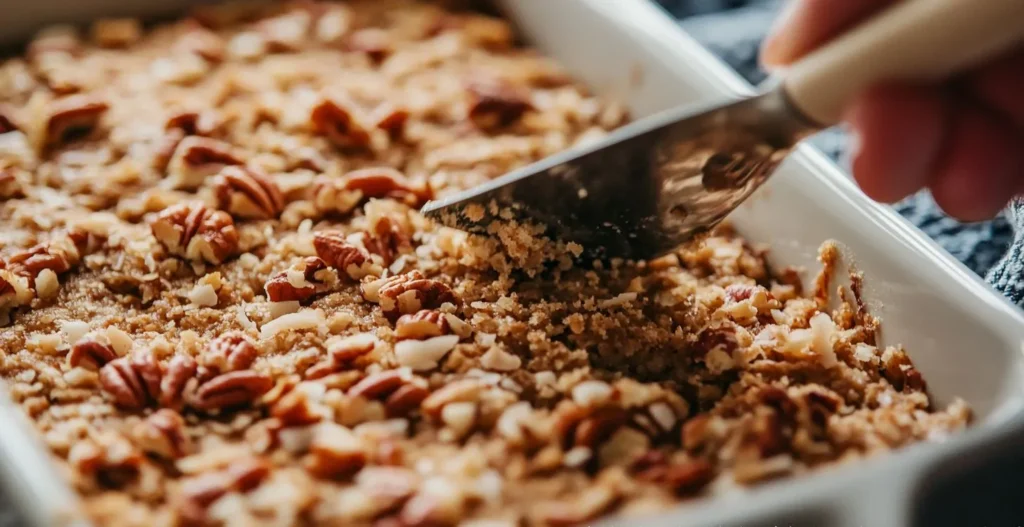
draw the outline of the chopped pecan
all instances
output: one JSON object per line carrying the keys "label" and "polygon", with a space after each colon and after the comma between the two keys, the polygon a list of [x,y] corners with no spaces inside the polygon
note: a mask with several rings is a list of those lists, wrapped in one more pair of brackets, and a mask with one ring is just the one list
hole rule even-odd
{"label": "chopped pecan", "polygon": [[192,451],[192,443],[185,431],[185,421],[179,413],[173,410],[164,408],[156,411],[135,427],[132,432],[137,444],[145,451],[169,459],[177,459]]}
{"label": "chopped pecan", "polygon": [[218,373],[245,370],[249,368],[257,357],[258,353],[254,345],[240,332],[235,331],[220,336],[210,341],[201,356],[203,365],[209,369]]}
{"label": "chopped pecan", "polygon": [[513,84],[509,80],[492,77],[480,77],[468,82],[466,88],[470,96],[470,104],[468,112],[468,118],[477,127],[482,130],[495,130],[509,125],[517,121],[523,114],[532,109],[529,91]]}
{"label": "chopped pecan", "polygon": [[194,377],[198,368],[197,364],[191,356],[178,354],[174,356],[168,363],[167,371],[160,383],[159,402],[162,406],[171,407],[175,407],[181,405],[183,392],[188,381]]}
{"label": "chopped pecan", "polygon": [[409,111],[403,108],[385,104],[375,110],[371,118],[375,127],[385,131],[392,140],[401,138],[404,132],[406,124],[410,116]]}
{"label": "chopped pecan", "polygon": [[708,461],[701,459],[687,461],[670,464],[664,478],[667,485],[680,495],[694,494],[699,491],[714,479],[715,475],[714,466]]}
{"label": "chopped pecan", "polygon": [[66,142],[77,136],[83,136],[91,132],[97,125],[109,106],[105,101],[94,96],[84,94],[65,97],[52,102],[46,122],[46,145],[54,145]]}
{"label": "chopped pecan", "polygon": [[447,319],[442,312],[434,310],[422,310],[415,313],[401,316],[396,323],[395,332],[395,340],[415,339],[419,340],[452,333]]}
{"label": "chopped pecan", "polygon": [[536,513],[543,525],[549,525],[553,527],[571,526],[580,525],[596,518],[614,506],[620,497],[616,491],[609,486],[598,483],[576,494],[569,500],[552,501],[539,504]]}
{"label": "chopped pecan", "polygon": [[442,282],[425,278],[419,271],[415,270],[409,273],[394,276],[385,280],[378,290],[379,304],[384,314],[393,320],[397,319],[401,314],[408,314],[415,313],[423,309],[435,309],[446,303],[458,303],[457,298],[451,288]]}
{"label": "chopped pecan", "polygon": [[268,298],[271,302],[296,301],[305,302],[317,294],[326,290],[327,278],[323,272],[327,269],[327,264],[320,257],[306,257],[297,266],[277,274],[267,281],[264,287]]}
{"label": "chopped pecan", "polygon": [[273,387],[273,380],[267,375],[251,370],[240,370],[221,374],[200,385],[188,402],[190,406],[203,411],[210,411],[236,407],[252,403]]}
{"label": "chopped pecan", "polygon": [[56,236],[46,243],[37,245],[27,250],[14,254],[8,261],[10,271],[35,279],[45,268],[59,275],[66,272],[79,263],[82,255],[72,237],[66,234]]}
{"label": "chopped pecan", "polygon": [[176,130],[180,130],[186,135],[210,136],[217,129],[218,123],[217,116],[210,110],[199,111],[189,110],[181,110],[170,115],[165,123],[165,130],[169,131]]}
{"label": "chopped pecan", "polygon": [[194,189],[202,185],[207,177],[214,175],[226,166],[243,164],[243,160],[233,149],[230,144],[218,140],[199,136],[187,136],[176,144],[167,166],[170,186],[175,189]]}
{"label": "chopped pecan", "polygon": [[[24,186],[15,169],[0,167],[0,199],[6,199],[24,196]],[[0,133],[3,133],[2,129],[3,123],[0,121]]]}
{"label": "chopped pecan", "polygon": [[615,407],[586,408],[570,402],[564,402],[557,406],[554,412],[554,430],[555,440],[566,450],[579,446],[585,447],[593,450],[612,435],[617,429],[628,421],[629,415],[625,410]]}
{"label": "chopped pecan", "polygon": [[312,108],[310,118],[315,132],[325,137],[338,147],[350,149],[365,149],[371,145],[371,135],[369,129],[363,122],[361,111],[354,102],[345,97],[337,95],[333,97],[325,98]]}
{"label": "chopped pecan", "polygon": [[117,355],[112,346],[108,343],[101,342],[90,338],[85,338],[77,342],[72,348],[67,357],[68,363],[72,368],[77,367],[83,367],[94,370],[97,370],[113,360],[117,359]]}
{"label": "chopped pecan", "polygon": [[10,132],[19,130],[14,117],[14,109],[9,105],[0,103],[0,134],[4,134]]}
{"label": "chopped pecan", "polygon": [[212,264],[219,264],[238,250],[239,235],[230,216],[222,211],[209,209],[200,202],[188,202],[169,207],[157,215],[150,225],[152,231],[157,240],[172,254],[198,261],[205,261]]}
{"label": "chopped pecan", "polygon": [[218,175],[215,180],[214,187],[219,207],[229,212],[236,217],[247,219],[273,219],[279,216],[284,207],[284,198],[276,183],[268,176],[254,169],[238,166],[227,166]]}
{"label": "chopped pecan", "polygon": [[216,33],[200,26],[196,26],[180,36],[174,46],[180,51],[197,55],[210,62],[219,62],[223,61],[226,53],[226,44],[223,38]]}
{"label": "chopped pecan", "polygon": [[389,32],[379,28],[362,28],[351,33],[345,38],[344,45],[345,49],[353,52],[364,53],[375,63],[379,64],[394,51],[394,42]]}
{"label": "chopped pecan", "polygon": [[471,378],[466,378],[451,382],[436,390],[422,402],[421,409],[423,414],[434,419],[440,419],[442,410],[446,405],[459,402],[475,402],[486,387],[479,379]]}
{"label": "chopped pecan", "polygon": [[181,500],[178,504],[178,511],[184,520],[197,524],[208,524],[207,508],[213,503],[229,492],[247,492],[257,487],[270,476],[272,465],[262,458],[253,457],[233,461],[230,465],[219,471],[206,473],[183,482]]}
{"label": "chopped pecan", "polygon": [[383,166],[360,169],[347,173],[343,179],[344,190],[356,191],[360,192],[364,198],[388,198],[403,202],[412,207],[419,208],[423,204],[433,198],[433,193],[428,184],[424,183],[418,185],[409,180],[404,174],[392,168]]}
{"label": "chopped pecan", "polygon": [[262,20],[259,24],[259,29],[270,51],[295,51],[300,49],[310,30],[312,18],[310,13],[302,10],[294,10],[294,11]]}
{"label": "chopped pecan", "polygon": [[138,410],[143,408],[159,395],[162,373],[159,365],[149,351],[140,351],[129,357],[118,358],[104,365],[100,370],[100,383],[105,392],[109,394],[118,405],[128,410]]}
{"label": "chopped pecan", "polygon": [[338,371],[357,359],[371,353],[379,345],[379,340],[373,335],[369,333],[362,333],[330,341],[327,343],[328,358],[312,367],[305,372],[306,378],[313,379],[323,377]]}
{"label": "chopped pecan", "polygon": [[384,401],[385,409],[389,417],[403,417],[420,407],[421,403],[430,395],[430,391],[424,386],[418,383],[408,383],[391,393]]}
{"label": "chopped pecan", "polygon": [[506,49],[512,46],[514,39],[514,35],[509,23],[502,19],[478,14],[466,14],[449,18],[448,24],[458,28],[466,40],[473,45],[496,50]]}
{"label": "chopped pecan", "polygon": [[331,267],[343,272],[353,279],[359,279],[374,271],[373,266],[367,251],[348,242],[340,232],[330,231],[321,231],[314,235],[313,244],[318,256]]}
{"label": "chopped pecan", "polygon": [[389,416],[394,417],[404,417],[410,412],[418,408],[420,404],[429,394],[426,384],[421,378],[410,376],[398,370],[387,370],[369,376],[352,386],[348,392],[349,396],[382,401]]}
{"label": "chopped pecan", "polygon": [[305,392],[298,390],[292,390],[273,403],[270,409],[270,415],[280,420],[283,426],[302,426],[317,423],[324,417],[319,413],[314,411],[311,401]]}
{"label": "chopped pecan", "polygon": [[361,240],[364,246],[368,251],[381,257],[385,265],[389,265],[395,260],[397,255],[413,253],[411,235],[389,216],[384,215],[372,220],[372,232],[361,234]]}
{"label": "chopped pecan", "polygon": [[334,478],[353,474],[359,470],[366,464],[367,458],[366,448],[361,440],[346,428],[336,424],[325,422],[318,426],[314,434],[305,463],[306,469],[313,475],[323,478]]}

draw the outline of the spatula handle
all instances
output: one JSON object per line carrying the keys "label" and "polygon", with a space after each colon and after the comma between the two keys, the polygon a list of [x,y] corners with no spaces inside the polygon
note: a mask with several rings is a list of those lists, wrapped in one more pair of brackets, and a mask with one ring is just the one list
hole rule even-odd
{"label": "spatula handle", "polygon": [[1024,42],[1024,0],[903,0],[837,38],[793,65],[785,75],[783,84],[792,102],[808,117],[823,125],[832,125],[840,119],[843,109],[855,95],[874,84],[889,81],[925,82],[943,79]]}

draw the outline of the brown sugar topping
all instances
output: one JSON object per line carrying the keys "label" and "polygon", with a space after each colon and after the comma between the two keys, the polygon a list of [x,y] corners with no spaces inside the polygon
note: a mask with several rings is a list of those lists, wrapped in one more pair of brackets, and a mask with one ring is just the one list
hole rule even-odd
{"label": "brown sugar topping", "polygon": [[[519,44],[508,22],[441,2],[401,0],[232,2],[199,6],[183,19],[149,25],[125,18],[98,22],[88,33],[69,26],[44,30],[25,55],[0,63],[0,179],[0,376],[96,525],[342,525],[356,527],[541,526],[594,524],[609,516],[648,513],[949,435],[968,424],[971,412],[961,400],[940,407],[929,396],[910,349],[881,345],[857,274],[838,296],[842,255],[834,243],[823,246],[821,279],[772,266],[764,249],[726,226],[655,261],[580,262],[585,247],[545,238],[543,226],[502,222],[483,237],[442,227],[418,212],[424,203],[477,185],[547,156],[608,133],[629,119],[622,105],[592,94],[552,61]],[[508,215],[495,205],[466,212],[481,218]]]}

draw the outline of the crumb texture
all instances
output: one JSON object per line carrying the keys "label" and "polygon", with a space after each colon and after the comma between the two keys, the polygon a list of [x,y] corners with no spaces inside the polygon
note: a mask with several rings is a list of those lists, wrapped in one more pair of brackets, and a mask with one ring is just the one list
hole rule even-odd
{"label": "crumb texture", "polygon": [[805,293],[795,272],[770,269],[764,251],[726,228],[658,260],[577,265],[580,246],[542,240],[542,231],[525,226],[495,226],[486,239],[438,226],[417,213],[423,203],[607,133],[628,120],[623,106],[595,97],[551,61],[518,43],[505,21],[449,5],[383,0],[337,3],[301,1],[198,7],[179,21],[149,27],[131,19],[101,20],[87,28],[53,27],[40,33],[20,56],[0,61],[0,372],[14,401],[31,418],[62,474],[96,524],[124,526],[227,525],[445,526],[506,527],[584,525],[606,516],[651,514],[687,501],[874,455],[920,440],[938,440],[968,424],[970,410],[961,402],[933,408],[923,380],[902,348],[876,344],[877,323],[861,304],[859,275],[845,288],[833,282],[838,252],[824,244],[821,276]]}

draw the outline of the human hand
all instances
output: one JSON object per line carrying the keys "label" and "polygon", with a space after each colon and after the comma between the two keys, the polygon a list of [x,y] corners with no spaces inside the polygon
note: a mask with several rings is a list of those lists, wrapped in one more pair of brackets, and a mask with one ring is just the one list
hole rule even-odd
{"label": "human hand", "polygon": [[[886,84],[874,87],[856,98],[846,109],[843,120],[853,129],[852,164],[854,176],[865,193],[879,201],[894,202],[922,188],[930,188],[937,203],[950,215],[966,221],[989,219],[1000,211],[1011,197],[1024,193],[1024,49],[1018,49],[939,85]],[[762,47],[761,61],[769,69],[790,64],[879,10],[900,0],[788,0],[788,4]]]}

